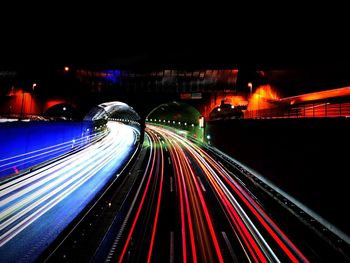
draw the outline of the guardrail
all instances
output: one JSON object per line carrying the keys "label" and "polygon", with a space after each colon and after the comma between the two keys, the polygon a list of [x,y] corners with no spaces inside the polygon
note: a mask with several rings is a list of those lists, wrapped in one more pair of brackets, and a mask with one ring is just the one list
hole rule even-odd
{"label": "guardrail", "polygon": [[103,138],[108,132],[106,131],[107,130],[95,133],[79,138],[76,140],[72,140],[33,151],[6,158],[0,160],[0,182],[6,181],[7,178],[13,178],[13,176],[17,176],[28,172],[41,166],[41,164],[46,164],[52,160],[58,158],[63,155],[76,151],[88,146],[97,141]]}

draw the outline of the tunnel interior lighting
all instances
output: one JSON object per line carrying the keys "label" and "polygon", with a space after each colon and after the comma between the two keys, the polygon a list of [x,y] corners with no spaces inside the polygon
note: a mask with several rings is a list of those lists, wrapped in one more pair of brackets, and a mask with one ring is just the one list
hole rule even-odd
{"label": "tunnel interior lighting", "polygon": [[204,128],[204,118],[202,115],[199,119],[199,124],[200,128]]}

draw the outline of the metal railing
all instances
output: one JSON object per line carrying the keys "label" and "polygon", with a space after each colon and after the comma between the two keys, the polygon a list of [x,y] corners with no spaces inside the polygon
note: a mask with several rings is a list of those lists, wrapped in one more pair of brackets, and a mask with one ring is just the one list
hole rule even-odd
{"label": "metal railing", "polygon": [[247,119],[266,118],[313,118],[336,117],[350,117],[350,102],[335,103],[325,102],[320,103],[311,103],[293,106],[285,107],[272,108],[268,109],[254,110],[246,111],[243,117]]}

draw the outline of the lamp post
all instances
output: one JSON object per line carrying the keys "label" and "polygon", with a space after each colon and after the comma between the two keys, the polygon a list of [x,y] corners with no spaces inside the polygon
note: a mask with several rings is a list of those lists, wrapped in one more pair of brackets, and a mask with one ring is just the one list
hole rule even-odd
{"label": "lamp post", "polygon": [[[252,93],[252,82],[248,82],[248,84],[247,85],[250,90],[250,99],[249,97],[248,102],[249,104],[252,103],[252,98],[253,100]],[[252,110],[251,108],[250,110]]]}
{"label": "lamp post", "polygon": [[252,97],[252,86],[253,86],[252,82],[250,82],[246,85],[250,88],[250,94]]}
{"label": "lamp post", "polygon": [[37,85],[38,84],[34,83],[32,85],[32,93],[30,99],[30,107],[29,111],[30,111],[29,113],[31,117],[32,118],[33,118],[33,114],[34,116],[32,107],[33,103],[34,95],[35,88]]}
{"label": "lamp post", "polygon": [[20,119],[23,119],[23,115],[24,101],[24,90],[22,90],[22,99],[21,108]]}

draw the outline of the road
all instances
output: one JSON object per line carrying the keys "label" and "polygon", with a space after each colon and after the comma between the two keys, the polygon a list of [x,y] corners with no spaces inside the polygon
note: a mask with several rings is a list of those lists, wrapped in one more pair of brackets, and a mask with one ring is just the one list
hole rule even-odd
{"label": "road", "polygon": [[[0,204],[0,257],[3,262],[19,261],[62,262],[249,262],[350,262],[349,244],[319,222],[284,193],[279,192],[260,177],[256,176],[214,148],[194,141],[164,127],[147,124],[143,146],[140,151],[134,151],[132,160],[121,170],[123,160],[129,159],[135,147],[137,134],[133,128],[109,121],[111,133],[102,140],[62,161],[0,185],[1,189]],[[88,211],[83,207],[88,207],[92,199],[94,203]]]}
{"label": "road", "polygon": [[213,158],[205,151],[189,140],[170,131],[159,127],[148,125],[146,131],[150,152],[148,162],[144,172],[143,179],[134,195],[133,201],[125,217],[124,224],[106,260],[114,260],[120,262],[310,262],[307,257],[268,214],[254,196],[239,179],[233,177],[227,169]]}

